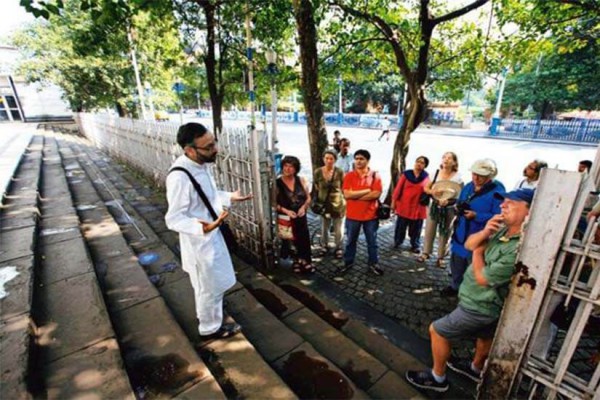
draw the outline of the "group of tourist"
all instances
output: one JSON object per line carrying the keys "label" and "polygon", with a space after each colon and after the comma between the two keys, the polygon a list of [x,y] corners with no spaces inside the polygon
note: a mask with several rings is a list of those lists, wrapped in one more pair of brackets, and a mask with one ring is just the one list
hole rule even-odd
{"label": "group of tourist", "polygon": [[[393,247],[402,246],[408,229],[411,250],[421,263],[432,257],[434,238],[438,237],[437,265],[441,266],[450,240],[452,284],[440,293],[445,296],[458,296],[458,306],[451,313],[433,322],[429,329],[432,345],[433,368],[422,371],[406,371],[406,381],[419,388],[442,392],[449,388],[445,373],[448,367],[478,382],[489,351],[514,267],[520,234],[531,205],[539,176],[546,163],[537,159],[527,165],[520,180],[512,191],[506,193],[504,185],[496,179],[497,167],[491,159],[479,159],[470,167],[471,181],[464,184],[459,173],[458,156],[448,151],[431,179],[428,173],[429,158],[418,156],[413,167],[401,173],[393,191],[391,208],[397,216]],[[283,158],[281,175],[277,180],[276,211],[291,222],[291,237],[283,241],[282,256],[294,256],[292,268],[295,273],[311,273],[316,270],[312,263],[310,234],[307,219],[309,208],[321,216],[321,246],[326,253],[332,229],[335,258],[344,261],[339,270],[341,274],[353,268],[360,229],[364,231],[368,253],[368,270],[378,276],[385,273],[378,264],[377,237],[381,208],[379,200],[382,190],[381,176],[369,168],[370,152],[363,149],[350,153],[350,141],[335,132],[333,148],[323,154],[323,166],[314,171],[312,186],[298,174],[301,167],[299,159],[291,155]],[[223,322],[223,295],[236,281],[227,245],[226,208],[231,202],[249,200],[253,195],[218,191],[207,165],[215,161],[218,149],[214,135],[200,124],[189,123],[179,128],[177,140],[184,152],[173,164],[166,182],[169,208],[165,218],[168,227],[180,233],[182,268],[189,274],[195,297],[200,340],[232,337],[240,331],[240,325]],[[458,362],[450,358],[452,340],[477,337],[476,351],[472,362]],[[420,238],[425,219],[425,243],[421,253]],[[291,251],[290,241],[294,243],[295,253]]]}

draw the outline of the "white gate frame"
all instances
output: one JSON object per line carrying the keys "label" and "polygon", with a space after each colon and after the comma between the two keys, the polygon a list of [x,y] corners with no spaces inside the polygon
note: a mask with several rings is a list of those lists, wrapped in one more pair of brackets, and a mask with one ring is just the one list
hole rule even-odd
{"label": "white gate frame", "polygon": [[[213,171],[216,182],[221,189],[230,191],[239,190],[243,193],[254,193],[253,202],[242,202],[233,204],[228,219],[242,249],[263,265],[269,265],[273,240],[271,226],[270,185],[270,174],[271,164],[267,147],[267,136],[265,132],[254,129],[234,128],[225,128],[219,136],[219,154]],[[160,186],[164,188],[166,176],[169,168],[182,151],[175,138],[180,124],[174,123],[136,120],[105,114],[80,113],[75,116],[80,132],[94,143],[97,147],[106,151],[112,156],[124,161],[150,178]]]}
{"label": "white gate frame", "polygon": [[[598,384],[600,377],[600,366],[597,367],[590,381],[586,382],[567,371],[593,307],[600,305],[598,296],[600,291],[599,263],[586,286],[577,281],[585,259],[600,260],[600,246],[592,244],[598,224],[594,221],[590,222],[582,241],[573,238],[588,195],[598,187],[599,175],[600,151],[594,163],[594,169],[585,180],[581,173],[544,169],[538,185],[516,262],[516,273],[511,281],[510,291],[503,310],[481,383],[478,388],[478,399],[498,399],[515,397],[523,378],[527,377],[532,383],[528,390],[529,398],[554,398],[559,394],[572,398],[589,398],[600,399]],[[549,327],[549,318],[556,305],[563,302],[565,294],[567,303],[573,296],[581,301],[556,361],[552,364],[538,357],[534,350],[540,344],[535,341],[539,333]],[[561,274],[567,253],[575,254],[575,259],[568,277]]]}

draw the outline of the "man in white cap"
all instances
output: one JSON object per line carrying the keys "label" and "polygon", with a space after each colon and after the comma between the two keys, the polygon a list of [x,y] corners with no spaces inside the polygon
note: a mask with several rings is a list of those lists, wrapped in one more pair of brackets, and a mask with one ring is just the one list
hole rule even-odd
{"label": "man in white cap", "polygon": [[[405,375],[408,382],[418,388],[441,392],[448,391],[449,385],[446,375],[446,367],[478,383],[481,378],[481,373],[490,350],[498,321],[508,290],[508,286],[514,271],[518,245],[524,222],[528,214],[534,195],[534,189],[519,189],[505,194],[495,192],[493,196],[501,203],[501,214],[496,215],[489,220],[483,229],[469,237],[464,246],[473,251],[473,261],[465,273],[465,278],[460,287],[459,302],[455,310],[432,323],[429,328],[432,349],[433,365],[432,369],[420,371],[407,371]],[[451,342],[455,340],[477,337],[474,359],[470,360],[451,360]]]}
{"label": "man in white cap", "polygon": [[494,193],[506,191],[504,185],[493,178],[498,174],[495,162],[489,158],[475,161],[471,168],[472,181],[465,185],[460,194],[456,204],[457,209],[454,230],[451,243],[451,256],[450,265],[452,277],[451,285],[441,291],[441,297],[455,297],[458,293],[458,289],[462,281],[465,271],[471,262],[471,251],[465,248],[464,244],[469,236],[483,229],[488,220],[494,215],[500,213],[500,205],[501,201],[494,197]]}

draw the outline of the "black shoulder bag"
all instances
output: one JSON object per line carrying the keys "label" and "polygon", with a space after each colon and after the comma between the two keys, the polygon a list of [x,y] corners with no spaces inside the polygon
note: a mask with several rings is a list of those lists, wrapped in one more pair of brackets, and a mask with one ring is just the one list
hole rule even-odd
{"label": "black shoulder bag", "polygon": [[[432,197],[431,195],[426,193],[427,192],[424,192],[420,195],[419,200],[419,204],[423,205],[424,206],[428,206]],[[436,181],[439,173],[439,169],[437,169],[433,180],[432,183],[432,188],[434,183],[435,184]]]}
{"label": "black shoulder bag", "polygon": [[[382,202],[378,199],[377,198],[378,207],[376,211],[377,219],[380,220],[386,220],[390,218],[391,216],[391,208],[389,205]],[[373,182],[375,180],[376,176],[376,172],[374,171],[372,175]]]}
{"label": "black shoulder bag", "polygon": [[[170,173],[174,171],[181,171],[187,174],[193,186],[200,197],[204,203],[208,210],[214,220],[218,220],[218,217],[212,206],[208,200],[200,185],[189,171],[182,167],[174,167],[168,172]],[[219,230],[220,230],[229,251],[234,252],[237,250],[238,246],[237,242],[232,230],[226,222],[222,222],[219,226]]]}

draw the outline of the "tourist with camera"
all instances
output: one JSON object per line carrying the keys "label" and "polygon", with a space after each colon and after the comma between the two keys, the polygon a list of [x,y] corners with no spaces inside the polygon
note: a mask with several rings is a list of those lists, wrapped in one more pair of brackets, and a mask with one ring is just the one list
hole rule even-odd
{"label": "tourist with camera", "polygon": [[482,230],[489,219],[496,214],[500,213],[501,200],[493,196],[497,193],[503,193],[506,189],[501,182],[494,180],[497,173],[496,163],[490,159],[483,159],[475,161],[471,168],[472,181],[465,185],[460,194],[456,204],[456,216],[451,244],[451,256],[450,265],[452,277],[451,285],[441,291],[441,297],[453,297],[457,295],[459,286],[462,282],[465,271],[471,262],[472,253],[463,246],[470,235]]}

